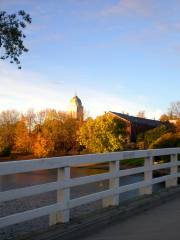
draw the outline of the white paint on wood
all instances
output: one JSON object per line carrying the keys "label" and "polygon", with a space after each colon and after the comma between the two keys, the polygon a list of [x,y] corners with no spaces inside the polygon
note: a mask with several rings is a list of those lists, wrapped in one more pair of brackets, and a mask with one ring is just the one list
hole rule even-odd
{"label": "white paint on wood", "polygon": [[[50,214],[49,219],[49,224],[50,226],[58,223],[64,223],[69,221],[70,215],[69,205],[70,197],[70,187],[63,189],[58,189],[57,192],[57,203],[59,203],[64,204],[62,205],[66,207],[66,210],[55,212],[57,213]],[[65,180],[69,180],[70,178],[70,167],[66,167],[64,168],[59,168],[57,171],[57,179],[59,182]]]}
{"label": "white paint on wood", "polygon": [[[115,193],[116,193],[115,195],[110,197],[104,198],[102,203],[103,205],[103,207],[105,207],[119,205],[119,196],[118,192],[119,186],[119,178],[118,176],[116,177],[110,178],[109,183],[109,189],[114,189]],[[109,165],[109,172],[113,174],[113,173],[118,172],[119,172],[119,165],[120,167],[119,161],[113,161],[115,162],[110,162]]]}
{"label": "white paint on wood", "polygon": [[180,152],[180,148],[167,148],[165,149],[159,149],[141,150],[127,151],[107,153],[97,154],[92,154],[72,156],[60,157],[47,158],[28,160],[20,161],[16,161],[6,162],[0,163],[0,175],[4,175],[11,174],[27,172],[46,169],[52,169],[65,167],[70,166],[75,166],[83,164],[89,164],[108,162],[119,160],[131,159],[136,158],[144,158],[156,156],[168,155],[175,154],[179,154]]}
{"label": "white paint on wood", "polygon": [[[170,175],[176,174],[178,172],[177,159],[177,154],[172,154],[171,157],[171,164],[175,164],[177,165],[173,165],[170,169]],[[177,177],[176,177],[173,179],[167,180],[166,183],[166,188],[173,187],[173,186],[177,186]]]}
{"label": "white paint on wood", "polygon": [[[152,180],[152,172],[153,158],[151,155],[150,157],[146,157],[144,160],[144,165],[145,169],[144,174],[144,181],[151,182]],[[140,189],[140,195],[151,194],[152,194],[152,186],[146,186],[148,187],[144,187]]]}
{"label": "white paint on wood", "polygon": [[[57,168],[58,173],[57,182],[53,182],[44,184],[5,191],[0,193],[0,202],[11,200],[18,198],[30,196],[55,190],[57,190],[57,203],[55,204],[7,216],[0,218],[0,227],[8,226],[13,224],[22,222],[46,215],[50,215],[50,225],[55,224],[58,222],[65,222],[69,221],[69,212],[71,208],[102,199],[104,206],[115,205],[119,204],[119,194],[140,188],[141,194],[152,194],[152,185],[161,182],[166,182],[166,186],[168,187],[177,185],[177,178],[180,177],[180,173],[178,173],[178,166],[180,166],[180,161],[177,160],[177,154],[180,154],[180,148],[172,148],[170,149],[156,149],[150,150],[130,151],[110,153],[100,154],[93,154],[77,156],[63,157],[21,161],[16,161],[5,163],[0,163],[0,176],[10,174],[26,172],[43,169],[50,169]],[[109,172],[100,174],[70,179],[70,166],[74,166],[82,164],[93,163],[101,163],[103,162],[109,162]],[[75,199],[70,200],[70,189],[71,187],[95,182],[109,179],[109,189],[107,190],[91,194]],[[119,170],[119,161],[131,158],[145,157],[145,162],[143,167],[139,167],[123,170]],[[144,173],[144,180],[136,183],[134,183],[119,187],[119,177],[132,175],[138,173]],[[153,156],[171,155],[171,162],[167,163],[153,165]],[[170,168],[170,174],[168,175],[152,179],[152,170],[166,169],[164,168]]]}
{"label": "white paint on wood", "polygon": [[18,223],[25,222],[25,221],[34,219],[39,217],[44,216],[49,214],[60,210],[64,210],[65,208],[60,202],[59,204],[55,204],[46,206],[44,207],[38,208],[31,210],[27,210],[29,211],[22,212],[7,216],[0,218],[0,228],[12,225]]}
{"label": "white paint on wood", "polygon": [[144,172],[145,167],[136,167],[138,168],[134,168],[123,170],[118,170],[114,172],[110,173],[105,173],[88,176],[81,177],[72,179],[66,179],[55,182],[26,187],[22,188],[14,189],[6,191],[0,192],[0,202],[8,201],[24,197],[32,196],[35,195],[52,191],[60,189],[69,188],[90,183],[92,183],[109,179],[114,178],[122,177],[123,176],[127,176],[135,174]]}

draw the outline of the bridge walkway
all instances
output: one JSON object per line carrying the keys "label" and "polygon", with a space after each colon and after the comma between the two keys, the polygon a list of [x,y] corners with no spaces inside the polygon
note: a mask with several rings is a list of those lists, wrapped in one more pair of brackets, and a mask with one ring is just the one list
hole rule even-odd
{"label": "bridge walkway", "polygon": [[124,221],[119,223],[115,223],[104,229],[102,229],[87,237],[81,238],[84,240],[162,240],[180,240],[180,197],[179,197],[164,204],[160,206],[153,208],[127,219]]}

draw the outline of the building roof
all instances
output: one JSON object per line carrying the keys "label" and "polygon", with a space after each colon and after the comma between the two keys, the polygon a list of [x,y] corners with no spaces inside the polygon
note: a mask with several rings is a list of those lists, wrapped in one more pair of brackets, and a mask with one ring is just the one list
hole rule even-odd
{"label": "building roof", "polygon": [[126,120],[135,124],[139,124],[151,126],[153,127],[157,127],[163,123],[161,121],[149,119],[143,118],[132,116],[125,114],[121,113],[113,112],[110,111],[111,114],[116,115],[116,116]]}
{"label": "building roof", "polygon": [[70,101],[70,103],[75,105],[78,106],[82,106],[82,103],[80,99],[76,94]]}

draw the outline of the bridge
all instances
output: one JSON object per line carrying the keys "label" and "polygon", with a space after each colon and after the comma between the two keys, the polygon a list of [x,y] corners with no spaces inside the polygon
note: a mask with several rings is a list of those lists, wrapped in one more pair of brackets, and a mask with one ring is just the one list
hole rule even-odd
{"label": "bridge", "polygon": [[[16,199],[26,198],[41,194],[47,193],[52,191],[56,191],[56,202],[42,207],[35,207],[32,209],[16,213],[0,216],[0,229],[4,229],[11,226],[20,225],[27,221],[34,220],[44,216],[48,216],[49,222],[49,231],[55,230],[55,226],[60,226],[62,222],[64,226],[70,226],[66,228],[72,232],[70,217],[71,210],[86,204],[101,200],[103,209],[107,209],[108,214],[104,211],[102,211],[103,220],[100,222],[106,221],[106,217],[113,219],[113,215],[119,218],[121,214],[125,215],[130,213],[126,210],[124,211],[120,208],[118,208],[120,200],[122,194],[134,190],[138,190],[140,196],[148,196],[140,200],[145,202],[143,206],[149,206],[151,202],[157,203],[161,198],[169,199],[169,192],[163,193],[161,197],[147,198],[152,195],[153,185],[164,182],[167,189],[177,189],[179,173],[178,168],[180,164],[178,157],[180,153],[180,148],[167,148],[165,149],[156,149],[146,150],[126,151],[109,153],[72,156],[39,159],[18,161],[4,162],[0,163],[0,176],[26,173],[34,171],[56,169],[57,171],[57,177],[56,181],[46,183],[7,190],[1,190],[0,195],[0,204],[4,202],[9,202],[13,203]],[[71,178],[70,172],[72,167],[79,166],[85,166],[91,164],[102,164],[106,163],[109,165],[108,172],[87,176]],[[103,181],[105,180],[109,181],[108,189],[89,194],[75,198],[70,197],[71,188],[78,186],[84,187],[88,184]],[[147,223],[151,220],[156,223],[151,230],[158,226],[160,227],[164,218],[168,218],[164,213],[166,212],[165,207],[168,209],[169,205],[159,206],[159,210],[152,209],[151,214],[141,217],[140,223]],[[140,159],[144,159],[144,165],[142,166],[125,169],[121,169],[121,161],[129,159]],[[143,179],[137,182],[129,183],[121,187],[119,179],[123,177],[131,176],[137,174],[143,174]],[[97,235],[86,239],[100,239],[97,237],[110,239],[113,231],[119,234],[120,227],[117,225],[110,227],[108,238],[107,229]],[[130,239],[128,230],[128,226],[139,226],[137,221],[133,223],[129,219],[128,225],[124,226],[124,239]],[[177,209],[180,209],[177,199],[172,204],[174,222],[178,221],[179,214],[175,214]],[[153,171],[159,171],[169,170],[168,174],[153,177]],[[154,158],[165,156],[169,159],[167,162],[155,162]],[[129,205],[131,211],[137,205],[132,201]],[[178,190],[172,190],[172,196],[178,194]],[[144,234],[147,234],[146,230],[149,231],[147,225],[144,230]],[[154,213],[158,215],[157,219],[153,220]],[[53,233],[49,239],[57,239],[57,230],[56,233],[56,238],[53,238]],[[94,226],[97,220],[102,218],[96,216]],[[137,228],[133,227],[132,233]],[[178,225],[173,224],[173,228]],[[152,239],[150,237],[146,239]]]}

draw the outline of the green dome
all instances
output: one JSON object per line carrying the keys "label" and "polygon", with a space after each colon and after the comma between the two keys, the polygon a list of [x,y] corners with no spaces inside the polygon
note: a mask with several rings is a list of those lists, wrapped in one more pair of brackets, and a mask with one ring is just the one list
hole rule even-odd
{"label": "green dome", "polygon": [[78,96],[74,96],[70,101],[71,104],[78,106],[82,106],[82,103],[79,97]]}

